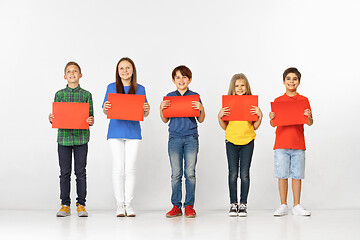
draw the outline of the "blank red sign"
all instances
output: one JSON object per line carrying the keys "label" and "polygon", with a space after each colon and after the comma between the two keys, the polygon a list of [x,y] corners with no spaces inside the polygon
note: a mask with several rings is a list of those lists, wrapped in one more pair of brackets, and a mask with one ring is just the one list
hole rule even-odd
{"label": "blank red sign", "polygon": [[290,100],[292,101],[287,101],[271,102],[271,111],[275,113],[275,118],[272,120],[273,126],[283,126],[301,124],[307,124],[308,122],[308,117],[304,115],[304,110],[306,109],[310,109],[310,105],[308,101],[309,100]]}
{"label": "blank red sign", "polygon": [[230,113],[228,116],[224,116],[222,119],[225,121],[257,121],[258,119],[258,115],[253,115],[250,113],[250,109],[254,107],[251,106],[258,106],[258,96],[254,95],[223,95],[222,98],[222,107],[229,107],[230,109]]}
{"label": "blank red sign", "polygon": [[53,113],[54,117],[52,121],[52,128],[69,129],[89,129],[89,125],[86,121],[89,117],[89,103],[62,102],[53,102]]}
{"label": "blank red sign", "polygon": [[133,120],[132,121],[144,121],[144,111],[145,95],[126,94],[114,93],[108,93],[108,101],[110,102],[111,106],[107,113],[107,118],[110,119]]}
{"label": "blank red sign", "polygon": [[165,100],[170,100],[170,105],[167,109],[163,109],[163,114],[165,118],[178,117],[200,117],[200,111],[192,107],[192,101],[200,101],[200,95],[188,95],[186,96],[166,96],[162,99]]}

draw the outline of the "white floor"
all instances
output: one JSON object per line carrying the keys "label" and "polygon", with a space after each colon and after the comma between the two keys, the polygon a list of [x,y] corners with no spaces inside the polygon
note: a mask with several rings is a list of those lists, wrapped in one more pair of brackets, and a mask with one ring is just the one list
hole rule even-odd
{"label": "white floor", "polygon": [[329,239],[345,240],[350,239],[355,240],[360,239],[360,210],[312,210],[312,217],[302,217],[290,215],[282,217],[273,217],[271,210],[250,210],[247,218],[229,218],[225,210],[199,211],[196,219],[188,219],[183,216],[171,219],[165,218],[165,211],[138,211],[136,218],[116,218],[112,211],[89,211],[89,218],[78,218],[75,211],[70,217],[60,218],[55,217],[56,210],[52,211],[20,211],[0,210],[0,240],[17,239],[97,239],[103,240],[108,239],[222,239],[239,239],[243,240],[258,239],[275,240],[290,239],[298,240],[303,239],[331,240]]}

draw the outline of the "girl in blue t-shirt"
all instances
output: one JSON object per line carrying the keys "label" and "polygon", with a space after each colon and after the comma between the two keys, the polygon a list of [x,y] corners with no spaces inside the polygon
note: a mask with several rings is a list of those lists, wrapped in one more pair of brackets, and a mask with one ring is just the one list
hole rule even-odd
{"label": "girl in blue t-shirt", "polygon": [[[117,209],[116,213],[117,217],[135,217],[135,212],[131,205],[133,197],[135,182],[135,163],[139,145],[141,138],[141,130],[139,121],[134,121],[111,119],[109,125],[107,138],[110,146],[113,157],[113,182],[114,194],[117,204]],[[137,83],[137,76],[134,62],[129,58],[121,58],[116,67],[116,82],[112,83],[108,85],[103,104],[103,111],[106,115],[111,106],[111,102],[108,101],[108,93],[114,93],[131,94],[146,95],[145,88],[141,85]],[[145,96],[144,111],[144,116],[147,117],[150,111],[150,107]]]}

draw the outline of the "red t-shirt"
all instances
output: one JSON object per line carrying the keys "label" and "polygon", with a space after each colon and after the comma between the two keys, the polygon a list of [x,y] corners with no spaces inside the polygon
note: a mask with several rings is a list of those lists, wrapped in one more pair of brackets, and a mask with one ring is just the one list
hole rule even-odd
{"label": "red t-shirt", "polygon": [[[295,125],[283,126],[278,126],[276,130],[276,135],[274,149],[297,149],[306,150],[305,143],[304,131],[304,127],[303,124],[299,124]],[[307,98],[299,94],[295,95],[296,96],[291,97],[285,94],[275,99],[274,102],[285,101],[308,100]]]}

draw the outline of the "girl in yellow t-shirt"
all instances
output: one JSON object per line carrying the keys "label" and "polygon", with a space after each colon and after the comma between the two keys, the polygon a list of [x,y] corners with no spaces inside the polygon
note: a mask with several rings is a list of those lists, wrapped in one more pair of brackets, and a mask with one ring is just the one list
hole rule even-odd
{"label": "girl in yellow t-shirt", "polygon": [[[247,216],[247,199],[250,181],[250,175],[249,171],[254,147],[255,132],[259,127],[261,123],[263,115],[259,107],[254,106],[250,109],[250,113],[254,115],[258,115],[258,120],[254,122],[248,121],[223,121],[222,117],[230,114],[230,109],[227,107],[221,109],[218,115],[218,120],[220,125],[225,131],[226,145],[226,149],[228,164],[228,168],[229,172],[228,177],[228,181],[230,197],[230,205],[229,216]],[[236,74],[232,77],[229,88],[228,95],[252,95],[250,86],[248,80],[244,74],[240,73],[241,74]],[[240,166],[241,191],[240,198],[240,203],[238,203],[237,196],[237,181]]]}

